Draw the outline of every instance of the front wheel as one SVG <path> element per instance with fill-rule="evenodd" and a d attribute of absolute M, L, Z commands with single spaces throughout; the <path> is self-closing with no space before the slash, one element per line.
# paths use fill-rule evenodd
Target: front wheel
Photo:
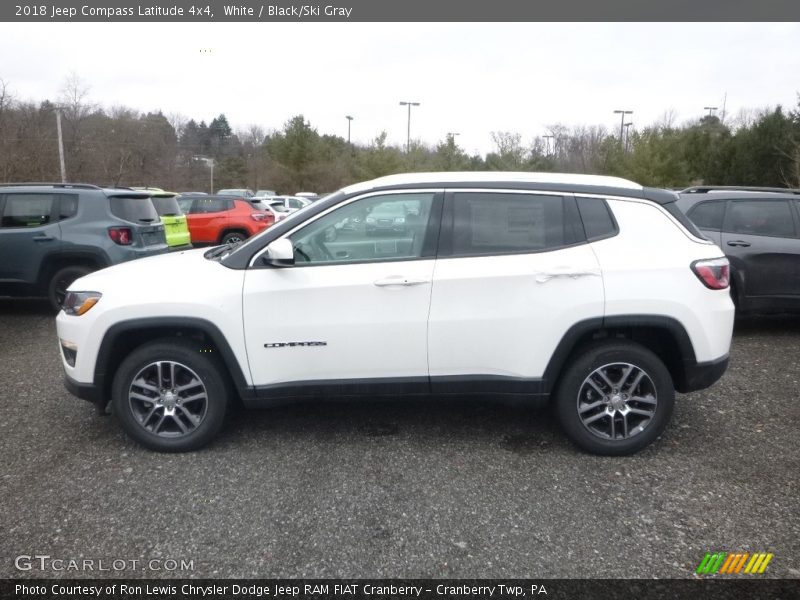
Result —
<path fill-rule="evenodd" d="M 670 418 L 673 409 L 675 394 L 672 378 L 664 364 L 654 353 L 640 345 L 630 342 L 608 342 L 587 347 L 566 370 L 556 390 L 556 407 L 559 420 L 568 437 L 577 445 L 588 452 L 603 455 L 627 455 L 635 453 L 647 446 L 661 434 Z"/>
<path fill-rule="evenodd" d="M 54 272 L 48 283 L 47 293 L 47 297 L 52 309 L 56 312 L 60 311 L 66 296 L 67 288 L 76 280 L 91 272 L 91 268 L 84 266 L 74 265 L 61 268 Z"/>
<path fill-rule="evenodd" d="M 195 450 L 208 444 L 222 427 L 228 404 L 228 392 L 222 364 L 208 349 L 186 340 L 176 339 L 165 339 L 146 344 L 138 348 L 123 360 L 114 378 L 112 389 L 113 411 L 128 435 L 150 449 L 165 452 L 179 452 Z"/>

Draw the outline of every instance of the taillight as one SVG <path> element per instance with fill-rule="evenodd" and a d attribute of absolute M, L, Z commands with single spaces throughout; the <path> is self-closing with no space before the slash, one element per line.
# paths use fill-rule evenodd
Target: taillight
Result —
<path fill-rule="evenodd" d="M 691 269 L 704 285 L 710 289 L 719 290 L 728 288 L 729 284 L 730 266 L 727 258 L 719 258 L 715 259 L 707 259 L 695 261 L 691 265 Z"/>
<path fill-rule="evenodd" d="M 261 212 L 262 213 L 255 212 L 250 214 L 253 220 L 261 222 L 262 221 L 274 221 L 274 218 L 271 213 Z"/>
<path fill-rule="evenodd" d="M 132 244 L 132 230 L 127 227 L 111 227 L 108 231 L 110 237 L 116 244 L 121 245 L 128 245 Z"/>

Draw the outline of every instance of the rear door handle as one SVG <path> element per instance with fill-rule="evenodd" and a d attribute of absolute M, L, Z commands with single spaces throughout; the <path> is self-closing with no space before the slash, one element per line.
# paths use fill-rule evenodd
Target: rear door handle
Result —
<path fill-rule="evenodd" d="M 412 286 L 430 283 L 430 280 L 417 278 L 413 278 L 398 276 L 393 276 L 373 281 L 374 285 L 379 287 L 396 286 Z"/>
<path fill-rule="evenodd" d="M 542 272 L 535 273 L 535 279 L 537 283 L 545 283 L 550 280 L 556 278 L 571 278 L 575 279 L 580 277 L 595 276 L 600 276 L 600 271 L 597 269 L 582 269 L 565 267 Z"/>
<path fill-rule="evenodd" d="M 52 241 L 56 239 L 55 237 L 44 234 L 39 234 L 41 235 L 34 236 L 32 239 L 37 242 L 50 241 Z"/>
<path fill-rule="evenodd" d="M 751 244 L 747 242 L 739 240 L 734 240 L 736 241 L 729 241 L 728 240 L 727 245 L 737 247 L 749 247 Z"/>

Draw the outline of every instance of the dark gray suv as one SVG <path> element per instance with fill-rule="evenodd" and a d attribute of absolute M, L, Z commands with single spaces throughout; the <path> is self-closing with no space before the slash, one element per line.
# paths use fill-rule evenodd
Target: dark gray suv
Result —
<path fill-rule="evenodd" d="M 92 271 L 132 259 L 168 252 L 164 228 L 148 194 L 127 189 L 107 189 L 85 184 L 25 184 L 0 184 L 0 295 L 25 296 L 46 296 L 55 310 L 61 306 L 67 288 L 74 280 Z"/>
<path fill-rule="evenodd" d="M 722 249 L 729 260 L 731 273 L 730 291 L 738 310 L 742 312 L 800 312 L 800 195 L 799 190 L 774 188 L 736 188 L 693 187 L 681 192 L 677 205 L 702 232 Z"/>

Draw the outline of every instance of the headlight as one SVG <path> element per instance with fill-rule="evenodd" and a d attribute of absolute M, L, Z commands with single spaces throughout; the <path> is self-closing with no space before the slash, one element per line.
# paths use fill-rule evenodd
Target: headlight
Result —
<path fill-rule="evenodd" d="M 100 292 L 78 292 L 68 291 L 62 307 L 66 314 L 70 315 L 79 316 L 87 312 L 98 302 L 102 295 Z"/>

